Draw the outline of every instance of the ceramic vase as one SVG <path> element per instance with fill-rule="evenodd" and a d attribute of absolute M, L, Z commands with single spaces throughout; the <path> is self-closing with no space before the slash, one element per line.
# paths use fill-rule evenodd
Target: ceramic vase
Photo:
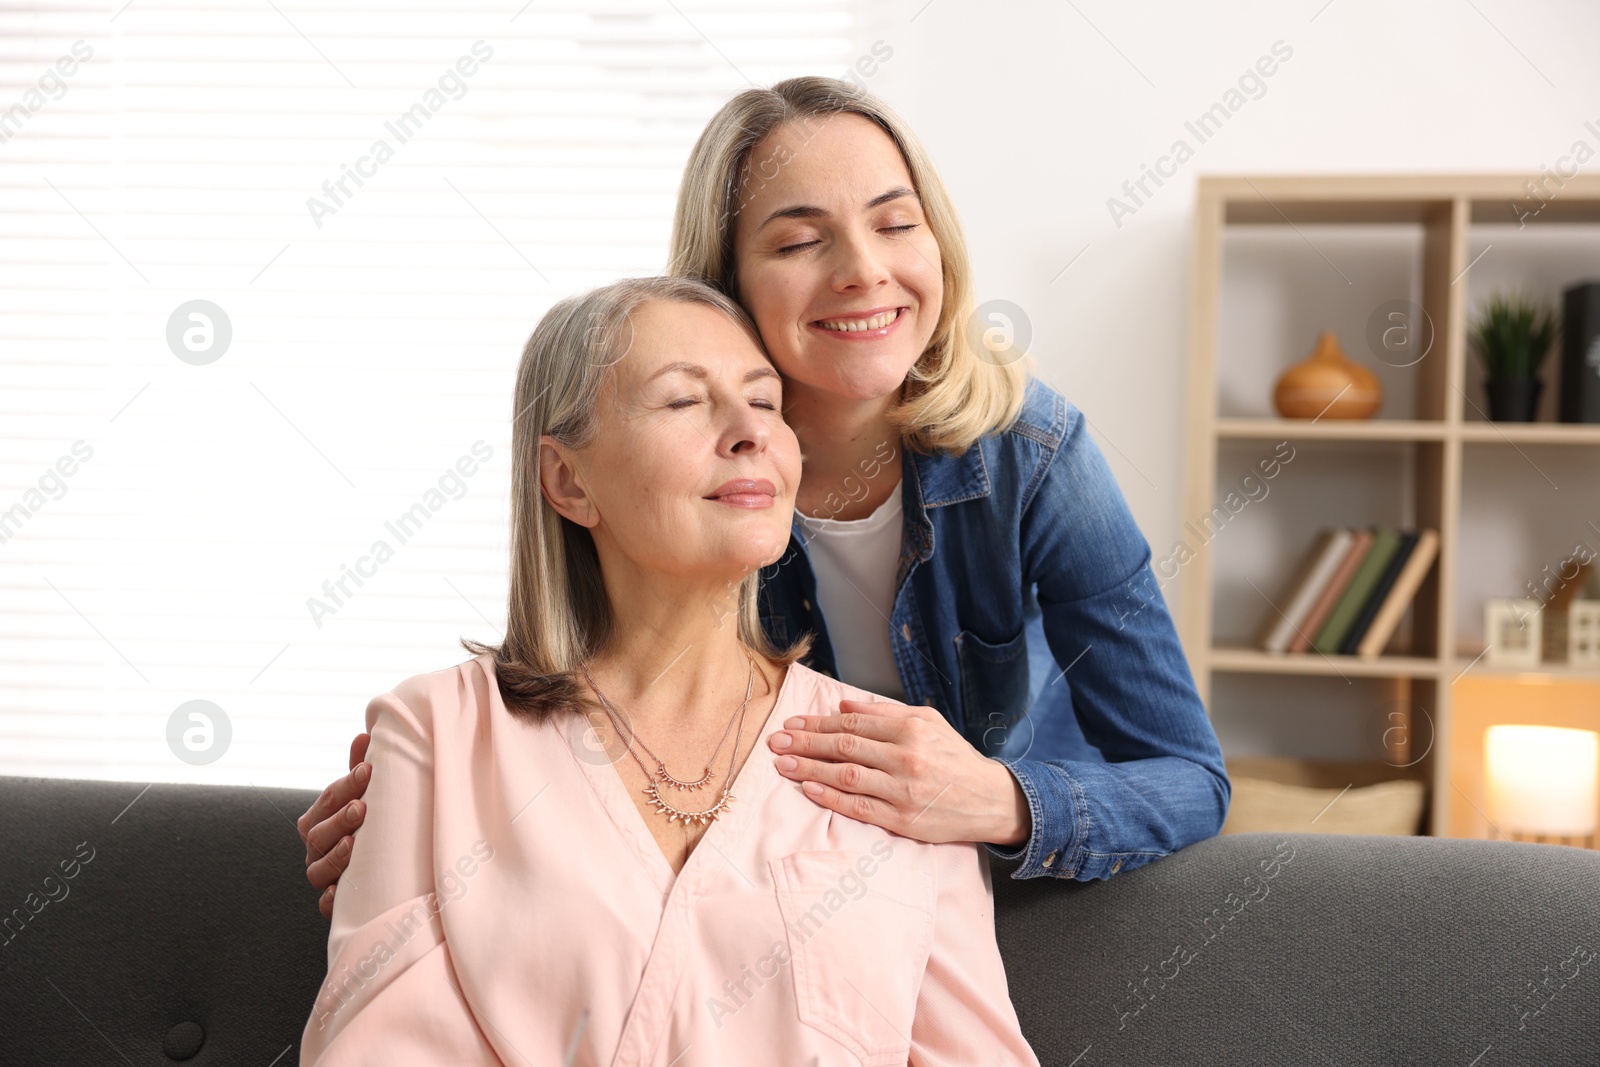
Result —
<path fill-rule="evenodd" d="M 1315 349 L 1307 359 L 1288 368 L 1277 381 L 1274 393 L 1274 406 L 1284 418 L 1307 419 L 1367 419 L 1382 406 L 1382 390 L 1379 381 L 1371 371 L 1347 358 L 1333 331 L 1323 331 L 1319 336 Z"/>

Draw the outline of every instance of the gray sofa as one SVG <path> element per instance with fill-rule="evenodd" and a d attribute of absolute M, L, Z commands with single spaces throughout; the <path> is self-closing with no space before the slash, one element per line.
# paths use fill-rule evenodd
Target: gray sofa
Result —
<path fill-rule="evenodd" d="M 1211 840 L 1103 883 L 1016 882 L 995 868 L 998 932 L 1022 1026 L 1046 1065 L 1295 1064 L 1579 1065 L 1600 1062 L 1600 854 L 1555 846 L 1397 838 L 1246 834 Z M 0 778 L 0 963 L 0 1063 L 7 1065 L 208 1065 L 290 1067 L 324 969 L 325 925 L 302 873 L 303 849 L 293 825 L 314 794 L 294 790 Z"/>

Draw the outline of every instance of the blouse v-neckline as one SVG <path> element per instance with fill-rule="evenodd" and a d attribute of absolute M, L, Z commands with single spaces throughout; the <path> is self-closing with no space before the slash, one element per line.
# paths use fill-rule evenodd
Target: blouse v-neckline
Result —
<path fill-rule="evenodd" d="M 795 662 L 788 665 L 771 709 L 757 732 L 755 744 L 735 775 L 730 791 L 735 801 L 723 814 L 710 822 L 701 838 L 688 853 L 680 870 L 676 872 L 646 822 L 645 816 L 633 799 L 621 774 L 610 761 L 589 761 L 573 756 L 609 817 L 666 899 L 700 865 L 698 858 L 708 845 L 717 846 L 713 836 L 737 839 L 768 793 L 776 774 L 771 760 L 756 759 L 762 744 L 775 727 L 774 722 L 787 697 L 793 677 L 803 666 Z"/>

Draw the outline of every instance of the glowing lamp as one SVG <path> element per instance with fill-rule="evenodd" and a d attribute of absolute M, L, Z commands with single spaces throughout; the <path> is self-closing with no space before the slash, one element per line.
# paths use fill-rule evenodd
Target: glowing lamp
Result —
<path fill-rule="evenodd" d="M 1600 732 L 1547 726 L 1501 724 L 1487 728 L 1485 740 L 1485 763 L 1489 820 L 1504 833 L 1513 837 L 1587 838 L 1595 833 L 1600 799 Z"/>

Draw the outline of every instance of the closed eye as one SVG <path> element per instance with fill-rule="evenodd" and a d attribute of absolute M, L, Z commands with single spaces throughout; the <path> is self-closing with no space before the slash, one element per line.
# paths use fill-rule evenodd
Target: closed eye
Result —
<path fill-rule="evenodd" d="M 666 405 L 670 410 L 682 410 L 700 403 L 699 397 L 685 397 L 672 401 Z M 759 398 L 751 401 L 752 406 L 774 411 L 778 410 L 777 405 L 768 400 Z"/>
<path fill-rule="evenodd" d="M 777 250 L 779 254 L 787 254 L 820 243 L 817 239 L 781 247 Z M 918 228 L 920 224 L 912 223 L 883 228 L 883 232 L 896 233 L 904 233 Z"/>

